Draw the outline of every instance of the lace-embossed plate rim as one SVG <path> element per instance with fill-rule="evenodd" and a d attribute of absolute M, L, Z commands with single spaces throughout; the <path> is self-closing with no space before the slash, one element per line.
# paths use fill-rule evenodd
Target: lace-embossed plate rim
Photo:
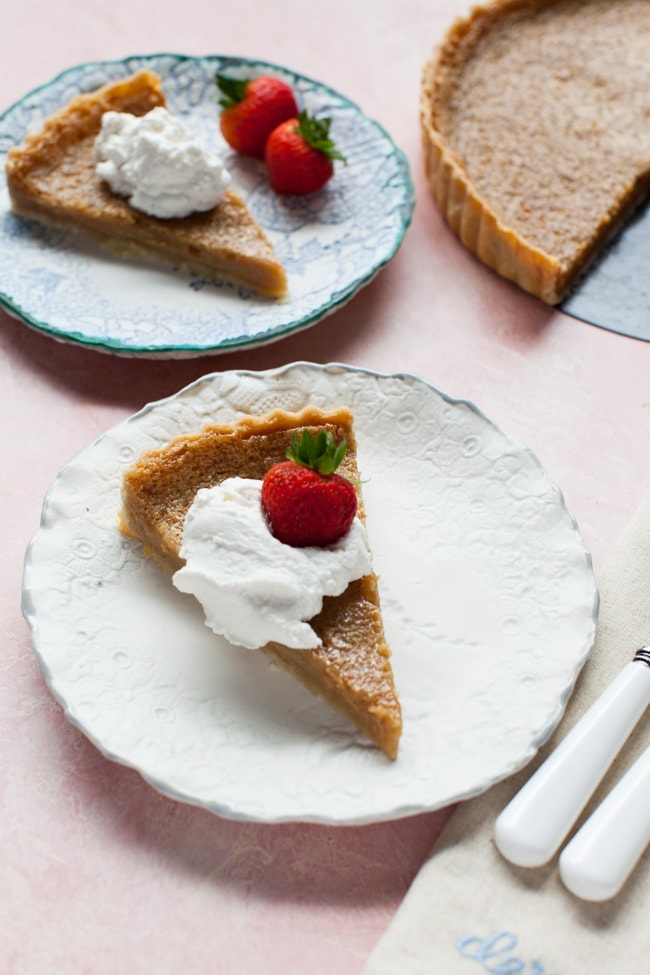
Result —
<path fill-rule="evenodd" d="M 0 306 L 27 324 L 53 337 L 115 354 L 177 357 L 216 353 L 266 344 L 314 324 L 349 300 L 391 260 L 400 245 L 412 217 L 414 194 L 407 160 L 381 126 L 367 118 L 352 101 L 320 83 L 276 65 L 216 55 L 196 58 L 175 54 L 157 54 L 76 66 L 26 96 L 0 117 Z M 161 75 L 170 110 L 178 114 L 205 146 L 221 153 L 233 175 L 233 183 L 272 242 L 288 273 L 290 297 L 281 303 L 262 299 L 242 288 L 191 276 L 181 271 L 120 260 L 76 235 L 22 220 L 12 215 L 3 168 L 8 150 L 78 92 L 90 90 L 146 66 Z M 246 77 L 269 71 L 286 79 L 296 90 L 300 106 L 332 119 L 332 134 L 348 162 L 336 165 L 335 176 L 320 193 L 307 197 L 280 197 L 269 188 L 263 162 L 238 156 L 227 147 L 218 126 L 219 105 L 214 76 L 217 69 Z"/>
<path fill-rule="evenodd" d="M 334 824 L 363 824 L 432 810 L 479 793 L 526 764 L 557 724 L 594 638 L 598 601 L 590 558 L 562 496 L 531 452 L 501 431 L 471 404 L 451 399 L 415 375 L 384 375 L 339 364 L 298 363 L 265 372 L 230 371 L 206 376 L 170 398 L 149 405 L 83 450 L 61 471 L 45 499 L 41 526 L 26 553 L 23 608 L 47 684 L 68 715 L 107 757 L 134 768 L 163 793 L 231 818 L 271 822 L 306 821 Z M 391 762 L 352 731 L 348 723 L 260 653 L 237 649 L 207 631 L 198 603 L 174 590 L 170 580 L 116 527 L 122 471 L 141 451 L 213 420 L 229 421 L 242 413 L 263 413 L 278 405 L 295 411 L 310 402 L 320 406 L 347 404 L 354 410 L 369 532 L 396 681 L 404 713 L 404 730 L 397 761 Z"/>

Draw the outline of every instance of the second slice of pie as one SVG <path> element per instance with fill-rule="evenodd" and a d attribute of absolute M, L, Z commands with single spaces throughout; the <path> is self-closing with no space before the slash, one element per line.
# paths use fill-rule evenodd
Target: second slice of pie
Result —
<path fill-rule="evenodd" d="M 262 480 L 268 468 L 282 460 L 294 434 L 307 428 L 316 436 L 321 429 L 330 431 L 338 443 L 345 438 L 348 450 L 339 470 L 353 480 L 357 488 L 359 518 L 365 520 L 357 466 L 352 414 L 345 407 L 326 412 L 310 407 L 296 414 L 277 410 L 262 417 L 248 416 L 228 425 L 208 424 L 198 434 L 179 436 L 161 448 L 144 454 L 123 476 L 121 525 L 125 533 L 142 541 L 145 554 L 172 573 L 184 564 L 180 554 L 185 517 L 199 489 L 213 487 L 232 476 Z M 322 610 L 310 622 L 322 644 L 310 650 L 293 649 L 271 642 L 260 649 L 289 671 L 311 691 L 318 694 L 348 718 L 370 740 L 392 758 L 396 758 L 402 726 L 401 711 L 393 677 L 389 650 L 384 633 L 376 575 L 372 573 L 350 583 L 341 596 L 325 597 Z"/>
<path fill-rule="evenodd" d="M 23 145 L 9 150 L 6 167 L 7 181 L 13 209 L 20 215 L 87 234 L 120 256 L 161 261 L 209 277 L 220 278 L 249 287 L 265 297 L 283 297 L 287 290 L 286 273 L 265 234 L 252 217 L 243 200 L 230 187 L 214 208 L 179 218 L 160 219 L 132 207 L 125 198 L 114 193 L 97 174 L 94 147 L 104 113 L 111 111 L 140 116 L 166 104 L 160 77 L 145 69 L 124 79 L 109 83 L 93 92 L 77 95 L 69 104 L 48 118 L 40 132 L 27 135 Z"/>

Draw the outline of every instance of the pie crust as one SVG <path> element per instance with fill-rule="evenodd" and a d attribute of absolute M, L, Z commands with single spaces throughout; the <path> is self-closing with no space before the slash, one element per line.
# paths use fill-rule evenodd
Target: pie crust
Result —
<path fill-rule="evenodd" d="M 438 206 L 453 232 L 479 259 L 503 276 L 549 304 L 561 302 L 591 262 L 646 196 L 650 182 L 650 59 L 647 54 L 650 31 L 650 4 L 643 0 L 494 0 L 456 22 L 425 67 L 422 81 L 420 111 L 425 171 Z"/>
<path fill-rule="evenodd" d="M 283 459 L 294 433 L 308 427 L 316 436 L 320 429 L 330 430 L 337 441 L 347 440 L 347 451 L 339 470 L 354 480 L 358 496 L 358 515 L 366 521 L 359 481 L 352 413 L 345 408 L 324 412 L 311 406 L 297 414 L 276 410 L 261 417 L 247 416 L 227 425 L 207 424 L 198 434 L 178 436 L 163 447 L 143 454 L 125 473 L 123 480 L 121 530 L 144 543 L 144 553 L 172 573 L 183 565 L 180 552 L 185 516 L 199 488 L 212 486 L 233 475 L 261 480 L 269 467 Z M 347 717 L 370 740 L 392 758 L 396 758 L 402 725 L 401 712 L 393 678 L 389 649 L 384 634 L 376 576 L 371 574 L 352 582 L 341 596 L 325 598 L 322 611 L 310 621 L 323 643 L 318 648 L 300 651 L 269 642 L 262 650 L 287 669 L 311 691 L 320 695 Z"/>
<path fill-rule="evenodd" d="M 77 95 L 69 104 L 45 120 L 41 132 L 27 135 L 23 145 L 9 150 L 6 166 L 7 181 L 13 209 L 20 215 L 85 233 L 123 257 L 159 260 L 205 276 L 221 278 L 249 287 L 266 297 L 282 297 L 288 289 L 285 271 L 261 228 L 254 221 L 242 199 L 230 188 L 214 209 L 185 217 L 162 220 L 132 208 L 125 199 L 113 193 L 105 182 L 96 175 L 93 148 L 104 112 L 110 110 L 142 115 L 166 102 L 159 76 L 144 69 L 124 79 L 105 85 L 94 92 Z"/>

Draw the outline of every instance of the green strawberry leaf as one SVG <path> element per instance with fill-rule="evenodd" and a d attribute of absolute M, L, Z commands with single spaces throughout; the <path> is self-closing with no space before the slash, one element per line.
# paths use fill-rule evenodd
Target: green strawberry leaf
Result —
<path fill-rule="evenodd" d="M 321 430 L 315 439 L 310 430 L 304 429 L 300 437 L 294 432 L 291 443 L 286 452 L 286 458 L 299 465 L 308 467 L 326 476 L 334 473 L 342 461 L 347 450 L 347 444 L 344 439 L 337 445 L 331 432 L 327 430 Z"/>
<path fill-rule="evenodd" d="M 323 153 L 328 159 L 336 159 L 347 163 L 346 158 L 339 151 L 330 137 L 329 133 L 331 122 L 330 118 L 319 119 L 310 115 L 304 109 L 299 113 L 297 130 L 307 144 L 316 150 Z"/>
<path fill-rule="evenodd" d="M 224 108 L 231 108 L 238 104 L 245 98 L 250 79 L 239 79 L 230 77 L 217 73 L 215 76 L 215 81 L 219 89 L 222 93 L 223 97 L 219 99 L 219 104 Z"/>

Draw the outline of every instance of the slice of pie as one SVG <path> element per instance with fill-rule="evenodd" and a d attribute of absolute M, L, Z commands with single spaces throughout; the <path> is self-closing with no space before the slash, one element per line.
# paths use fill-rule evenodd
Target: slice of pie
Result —
<path fill-rule="evenodd" d="M 456 22 L 424 70 L 420 108 L 425 168 L 435 200 L 452 230 L 470 251 L 503 276 L 549 304 L 560 301 L 648 192 L 650 181 L 650 61 L 647 51 L 650 34 L 650 4 L 643 0 L 499 0 L 477 7 L 468 17 Z"/>
<path fill-rule="evenodd" d="M 315 435 L 323 428 L 331 431 L 337 442 L 346 439 L 348 449 L 339 471 L 356 481 L 359 517 L 366 520 L 360 491 L 352 413 L 343 407 L 326 413 L 310 406 L 298 414 L 276 410 L 262 417 L 246 416 L 231 425 L 207 425 L 197 434 L 177 437 L 162 448 L 146 453 L 126 471 L 123 479 L 121 525 L 123 532 L 142 541 L 145 554 L 173 573 L 183 565 L 180 551 L 186 514 L 200 488 L 214 486 L 227 478 L 237 476 L 262 480 L 269 467 L 284 459 L 293 434 L 307 428 Z M 325 598 L 322 611 L 309 622 L 322 641 L 318 648 L 300 651 L 272 643 L 261 649 L 346 716 L 368 738 L 392 758 L 396 757 L 402 724 L 400 707 L 394 684 L 389 648 L 384 635 L 376 575 L 371 574 L 351 583 L 341 596 Z"/>
<path fill-rule="evenodd" d="M 208 277 L 221 278 L 250 288 L 267 297 L 282 297 L 287 291 L 286 273 L 260 226 L 256 224 L 242 199 L 230 188 L 214 209 L 180 218 L 158 219 L 130 206 L 126 199 L 114 193 L 95 171 L 94 143 L 101 126 L 102 115 L 109 110 L 140 116 L 166 103 L 159 77 L 146 69 L 124 79 L 106 85 L 93 92 L 76 96 L 67 106 L 48 118 L 40 132 L 27 135 L 23 145 L 9 150 L 6 166 L 7 180 L 13 208 L 18 214 L 88 234 L 121 256 L 159 260 Z"/>

